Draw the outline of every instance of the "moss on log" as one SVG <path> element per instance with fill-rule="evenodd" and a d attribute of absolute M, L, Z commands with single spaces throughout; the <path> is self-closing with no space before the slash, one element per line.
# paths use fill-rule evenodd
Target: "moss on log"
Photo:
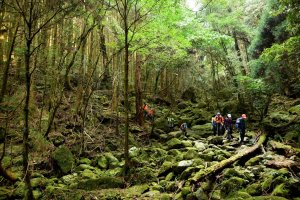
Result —
<path fill-rule="evenodd" d="M 213 165 L 212 166 L 205 169 L 201 170 L 195 174 L 196 175 L 192 178 L 192 182 L 196 183 L 202 180 L 207 177 L 218 174 L 219 173 L 225 168 L 229 166 L 235 162 L 236 161 L 249 155 L 253 153 L 257 150 L 260 149 L 261 145 L 265 142 L 267 136 L 265 133 L 261 135 L 257 143 L 251 147 L 248 148 L 231 157 Z"/>
<path fill-rule="evenodd" d="M 277 142 L 272 140 L 272 141 L 269 142 L 270 146 L 271 144 L 272 149 L 278 152 L 278 153 L 282 153 L 287 156 L 291 156 L 293 155 L 300 156 L 300 149 L 292 147 L 293 146 L 282 144 L 284 143 Z"/>

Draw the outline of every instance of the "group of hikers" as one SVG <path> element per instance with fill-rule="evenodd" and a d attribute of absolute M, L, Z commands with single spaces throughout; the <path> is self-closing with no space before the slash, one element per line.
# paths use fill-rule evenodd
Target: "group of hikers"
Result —
<path fill-rule="evenodd" d="M 225 131 L 227 132 L 226 137 L 229 141 L 234 137 L 232 136 L 234 123 L 231 114 L 227 114 L 225 118 L 219 112 L 214 116 L 212 118 L 212 122 L 211 120 L 212 126 L 212 130 L 213 128 L 214 135 L 222 135 L 226 132 Z M 242 114 L 241 117 L 237 118 L 236 122 L 235 123 L 236 128 L 240 135 L 240 143 L 243 144 L 244 142 L 245 133 L 246 127 L 246 121 L 247 117 L 246 114 Z"/>
<path fill-rule="evenodd" d="M 233 136 L 232 137 L 234 122 L 231 114 L 227 114 L 225 118 L 218 112 L 217 114 L 213 116 L 211 122 L 214 135 L 224 135 L 225 132 L 227 132 L 226 137 L 229 141 L 232 140 Z M 246 121 L 247 117 L 246 114 L 242 114 L 235 122 L 236 128 L 240 135 L 240 143 L 243 144 L 244 142 L 245 133 L 246 127 Z M 144 114 L 144 118 L 148 120 L 153 123 L 154 121 L 154 109 L 151 109 L 145 102 L 142 108 Z M 188 127 L 186 121 L 179 126 L 179 127 L 183 134 L 186 136 Z M 168 117 L 168 125 L 171 130 L 175 127 L 174 121 L 175 123 L 175 121 L 172 117 Z"/>

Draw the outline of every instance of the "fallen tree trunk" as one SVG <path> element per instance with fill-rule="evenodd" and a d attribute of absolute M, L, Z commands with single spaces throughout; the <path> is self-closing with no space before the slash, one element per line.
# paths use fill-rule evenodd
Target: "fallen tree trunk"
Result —
<path fill-rule="evenodd" d="M 283 144 L 279 142 L 273 141 L 273 140 L 269 142 L 269 143 L 274 151 L 278 152 L 279 154 L 283 154 L 288 157 L 293 155 L 300 156 L 300 149 L 292 147 L 293 146 Z"/>
<path fill-rule="evenodd" d="M 300 169 L 299 163 L 296 162 L 292 160 L 287 160 L 288 159 L 284 160 L 274 160 L 268 161 L 264 164 L 268 167 L 278 169 L 282 168 L 286 168 L 292 170 L 296 172 L 298 172 Z"/>
<path fill-rule="evenodd" d="M 261 145 L 265 142 L 267 136 L 265 133 L 261 135 L 257 143 L 253 146 L 246 149 L 231 157 L 213 165 L 212 166 L 205 169 L 201 170 L 195 174 L 196 175 L 192 178 L 192 182 L 196 183 L 202 180 L 207 177 L 218 174 L 219 173 L 225 168 L 229 166 L 238 160 L 247 156 L 253 153 L 257 150 L 260 149 Z"/>

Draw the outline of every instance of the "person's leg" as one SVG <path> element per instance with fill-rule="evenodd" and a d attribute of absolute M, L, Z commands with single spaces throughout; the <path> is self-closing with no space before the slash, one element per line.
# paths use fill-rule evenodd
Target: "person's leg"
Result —
<path fill-rule="evenodd" d="M 240 135 L 241 139 L 240 143 L 244 143 L 245 129 L 241 129 L 240 131 Z"/>

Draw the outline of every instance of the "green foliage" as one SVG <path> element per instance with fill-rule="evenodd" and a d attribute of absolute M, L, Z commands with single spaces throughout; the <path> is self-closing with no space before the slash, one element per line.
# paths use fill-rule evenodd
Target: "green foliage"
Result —
<path fill-rule="evenodd" d="M 287 25 L 286 16 L 284 13 L 278 13 L 277 9 L 278 10 L 280 5 L 278 1 L 279 0 L 269 0 L 268 5 L 260 21 L 260 23 L 257 30 L 257 33 L 251 44 L 250 48 L 249 46 L 249 51 L 250 55 L 254 58 L 258 58 L 261 54 L 265 48 L 267 48 L 271 47 L 273 43 L 279 43 L 287 39 L 288 34 L 285 29 Z"/>

